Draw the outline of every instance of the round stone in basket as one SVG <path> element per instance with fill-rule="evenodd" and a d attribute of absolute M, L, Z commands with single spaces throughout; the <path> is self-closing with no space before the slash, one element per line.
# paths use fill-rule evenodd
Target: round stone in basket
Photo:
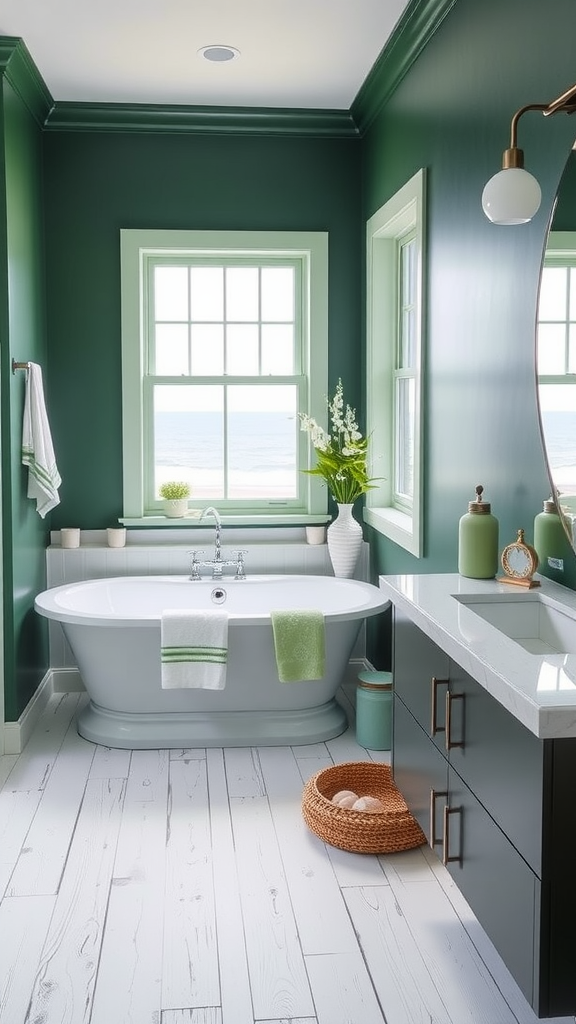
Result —
<path fill-rule="evenodd" d="M 426 839 L 420 827 L 409 811 L 403 797 L 393 781 L 391 769 L 387 764 L 371 762 L 350 762 L 332 766 L 316 773 L 305 785 L 302 800 L 302 813 L 307 826 L 324 841 L 339 848 L 353 852 L 386 853 L 408 850 L 422 845 Z M 331 803 L 333 796 L 344 790 L 351 791 L 359 797 L 369 796 L 377 799 L 384 809 L 375 811 L 354 810 Z"/>

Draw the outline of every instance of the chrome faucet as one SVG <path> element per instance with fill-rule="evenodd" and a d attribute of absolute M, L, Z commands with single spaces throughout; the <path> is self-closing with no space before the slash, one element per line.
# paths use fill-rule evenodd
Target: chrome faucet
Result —
<path fill-rule="evenodd" d="M 210 506 L 202 511 L 200 518 L 201 522 L 206 516 L 212 515 L 215 521 L 215 562 L 221 562 L 221 520 L 218 512 L 214 507 Z"/>
<path fill-rule="evenodd" d="M 222 559 L 221 542 L 221 519 L 217 510 L 210 505 L 201 512 L 200 521 L 209 516 L 213 516 L 215 523 L 215 542 L 214 559 L 200 561 L 200 556 L 205 553 L 198 551 L 191 552 L 191 580 L 201 580 L 200 567 L 212 567 L 212 579 L 217 580 L 223 578 L 223 568 L 232 566 L 236 568 L 235 579 L 246 579 L 243 556 L 248 552 L 241 550 L 235 551 L 235 558 L 231 560 Z"/>

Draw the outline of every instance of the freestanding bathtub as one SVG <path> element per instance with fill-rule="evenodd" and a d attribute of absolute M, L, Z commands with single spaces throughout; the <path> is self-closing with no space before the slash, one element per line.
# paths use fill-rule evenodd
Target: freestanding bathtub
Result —
<path fill-rule="evenodd" d="M 78 715 L 78 732 L 89 740 L 112 747 L 139 748 L 238 746 L 316 743 L 337 736 L 348 726 L 345 712 L 334 699 L 363 621 L 385 609 L 390 604 L 377 587 L 360 581 L 322 576 L 291 575 L 195 581 L 175 576 L 118 577 L 67 584 L 40 593 L 35 601 L 36 612 L 61 623 L 91 701 Z M 162 689 L 160 650 L 161 616 L 165 609 L 209 609 L 212 605 L 229 612 L 227 676 L 224 690 Z M 324 678 L 318 680 L 281 683 L 278 678 L 270 610 L 295 609 L 320 609 L 325 617 L 326 661 Z"/>

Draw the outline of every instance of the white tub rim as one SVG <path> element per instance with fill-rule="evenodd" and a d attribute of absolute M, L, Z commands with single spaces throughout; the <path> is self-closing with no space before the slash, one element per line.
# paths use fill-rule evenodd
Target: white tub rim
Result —
<path fill-rule="evenodd" d="M 368 597 L 366 605 L 324 613 L 326 623 L 342 620 L 364 619 L 383 612 L 390 606 L 390 602 L 378 587 L 364 581 L 346 578 L 307 574 L 274 574 L 250 575 L 246 580 L 236 580 L 232 577 L 225 577 L 221 580 L 203 579 L 195 582 L 182 575 L 158 575 L 150 574 L 101 577 L 70 582 L 46 589 L 36 596 L 34 607 L 39 614 L 51 620 L 73 625 L 102 626 L 115 628 L 140 627 L 144 628 L 156 623 L 160 625 L 161 613 L 116 616 L 108 610 L 101 612 L 79 610 L 57 603 L 67 592 L 98 585 L 120 584 L 124 585 L 137 583 L 141 586 L 146 584 L 165 583 L 194 588 L 211 589 L 215 587 L 234 588 L 248 584 L 290 580 L 294 582 L 311 580 L 325 582 L 332 587 L 359 589 Z M 259 612 L 229 612 L 230 625 L 264 625 L 270 623 L 270 610 Z M 302 608 L 312 607 L 303 602 Z M 226 607 L 221 604 L 214 607 Z"/>

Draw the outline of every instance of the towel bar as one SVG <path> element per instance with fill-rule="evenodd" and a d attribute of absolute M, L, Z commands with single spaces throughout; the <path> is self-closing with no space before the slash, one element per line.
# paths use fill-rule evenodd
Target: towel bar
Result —
<path fill-rule="evenodd" d="M 17 370 L 24 370 L 28 371 L 30 367 L 30 361 L 24 362 L 18 362 L 12 359 L 12 373 L 15 374 Z"/>

